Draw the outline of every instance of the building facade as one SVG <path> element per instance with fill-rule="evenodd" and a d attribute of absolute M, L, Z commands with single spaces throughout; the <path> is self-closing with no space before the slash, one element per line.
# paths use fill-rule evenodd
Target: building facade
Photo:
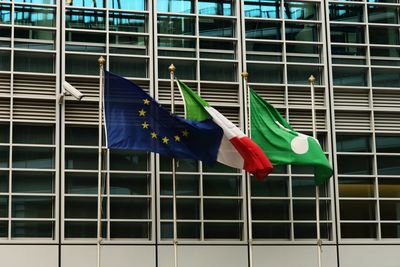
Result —
<path fill-rule="evenodd" d="M 176 76 L 188 84 L 233 122 L 243 128 L 245 123 L 243 70 L 249 72 L 249 85 L 275 106 L 298 131 L 311 135 L 312 126 L 309 75 L 316 76 L 315 91 L 318 138 L 334 168 L 334 177 L 320 189 L 321 232 L 323 240 L 322 267 L 375 267 L 400 266 L 400 74 L 399 1 L 393 0 L 335 1 L 331 0 L 131 0 L 0 0 L 0 262 L 2 266 L 33 266 L 48 267 L 96 266 L 98 168 L 102 169 L 102 231 L 101 266 L 173 266 L 172 228 L 172 159 L 138 151 L 106 151 L 104 137 L 102 160 L 98 159 L 99 136 L 98 131 L 99 57 L 104 56 L 108 70 L 134 81 L 166 106 L 170 105 L 170 84 L 168 67 L 172 62 L 176 67 Z M 187 160 L 180 160 L 177 169 L 178 266 L 192 267 L 209 266 L 249 266 L 250 249 L 254 267 L 317 266 L 315 200 L 312 169 L 292 166 L 279 167 L 263 182 L 251 181 L 251 220 L 247 215 L 246 177 L 241 171 L 217 164 L 210 166 Z M 86 95 L 80 102 L 70 96 L 60 99 L 64 79 Z M 176 90 L 176 110 L 183 115 L 183 102 Z M 253 235 L 249 243 L 248 229 L 250 225 Z"/>

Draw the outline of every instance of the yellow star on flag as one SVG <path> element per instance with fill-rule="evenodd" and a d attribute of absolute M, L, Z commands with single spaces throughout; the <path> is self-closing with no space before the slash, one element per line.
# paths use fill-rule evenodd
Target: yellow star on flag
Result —
<path fill-rule="evenodd" d="M 151 132 L 151 137 L 152 139 L 156 139 L 157 137 L 157 133 L 153 132 Z"/>
<path fill-rule="evenodd" d="M 149 128 L 149 124 L 145 121 L 146 122 L 142 123 L 143 129 L 148 129 Z"/>
<path fill-rule="evenodd" d="M 147 112 L 143 109 L 142 109 L 137 112 L 139 112 L 139 116 L 144 117 L 146 113 Z"/>
<path fill-rule="evenodd" d="M 176 135 L 175 134 L 174 138 L 176 142 L 180 142 L 180 136 Z"/>
<path fill-rule="evenodd" d="M 186 130 L 182 131 L 182 133 L 184 137 L 188 137 L 189 136 L 189 132 L 185 129 Z"/>
<path fill-rule="evenodd" d="M 163 143 L 168 144 L 169 140 L 167 137 L 163 137 L 162 140 Z"/>
<path fill-rule="evenodd" d="M 145 105 L 149 105 L 150 104 L 150 100 L 148 99 L 143 99 L 144 106 Z"/>

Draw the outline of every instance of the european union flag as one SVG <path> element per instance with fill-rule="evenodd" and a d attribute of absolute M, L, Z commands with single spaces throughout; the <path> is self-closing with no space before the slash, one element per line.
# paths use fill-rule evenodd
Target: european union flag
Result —
<path fill-rule="evenodd" d="M 222 129 L 218 126 L 210 119 L 200 122 L 186 120 L 171 113 L 162 107 L 150 96 L 134 83 L 119 76 L 106 71 L 105 74 L 105 91 L 104 98 L 107 141 L 108 148 L 138 150 L 154 152 L 179 158 L 185 158 L 202 161 L 208 163 L 215 162 L 223 133 Z"/>

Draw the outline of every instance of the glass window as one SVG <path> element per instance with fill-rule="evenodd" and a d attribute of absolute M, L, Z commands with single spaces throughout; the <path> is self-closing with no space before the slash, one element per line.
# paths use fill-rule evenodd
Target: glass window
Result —
<path fill-rule="evenodd" d="M 11 24 L 11 5 L 7 4 L 0 4 L 0 24 Z"/>
<path fill-rule="evenodd" d="M 199 176 L 197 175 L 182 175 L 178 174 L 180 175 L 176 175 L 176 195 L 183 195 L 188 196 L 199 195 L 199 182 Z M 172 175 L 162 175 L 160 179 L 160 193 L 163 195 L 172 195 L 172 187 L 173 183 L 172 179 Z"/>
<path fill-rule="evenodd" d="M 150 190 L 150 183 L 151 185 L 150 178 L 152 176 L 145 174 L 123 174 L 112 173 L 110 176 L 110 194 L 119 195 L 149 195 L 151 191 Z"/>
<path fill-rule="evenodd" d="M 245 26 L 246 34 L 246 38 L 251 39 L 263 39 L 280 40 L 281 38 L 281 23 L 274 22 L 256 21 L 246 21 Z"/>
<path fill-rule="evenodd" d="M 357 175 L 368 174 L 372 174 L 372 156 L 364 155 L 337 155 L 337 159 L 339 174 L 348 174 Z"/>
<path fill-rule="evenodd" d="M 398 156 L 377 156 L 377 170 L 379 175 L 400 175 L 400 157 Z"/>
<path fill-rule="evenodd" d="M 204 199 L 203 204 L 204 202 L 204 220 L 238 220 L 242 219 L 241 209 L 242 201 L 238 199 Z"/>
<path fill-rule="evenodd" d="M 55 9 L 51 8 L 45 8 L 26 6 L 15 6 L 14 19 L 15 24 L 20 25 L 38 26 L 49 27 L 55 27 Z"/>
<path fill-rule="evenodd" d="M 370 52 L 372 57 L 400 57 L 400 49 L 396 48 L 386 47 L 370 47 Z"/>
<path fill-rule="evenodd" d="M 377 152 L 390 153 L 400 153 L 400 136 L 392 136 L 376 134 L 376 150 Z"/>
<path fill-rule="evenodd" d="M 234 15 L 233 12 L 233 7 L 232 0 L 198 0 L 198 13 L 204 15 L 218 15 L 229 16 Z"/>
<path fill-rule="evenodd" d="M 113 170 L 127 170 L 142 171 L 146 171 L 148 168 L 148 154 L 144 152 L 133 151 L 125 150 L 114 150 L 110 151 L 110 169 Z"/>
<path fill-rule="evenodd" d="M 98 151 L 95 149 L 87 149 L 71 148 L 67 148 L 65 152 L 65 168 L 68 169 L 80 169 L 97 170 L 98 168 Z"/>
<path fill-rule="evenodd" d="M 50 172 L 20 172 L 14 171 L 12 177 L 12 189 L 14 193 L 54 193 L 54 173 Z"/>
<path fill-rule="evenodd" d="M 267 0 L 263 1 L 244 1 L 245 17 L 249 17 L 268 18 L 280 18 L 280 1 L 272 0 Z"/>
<path fill-rule="evenodd" d="M 136 14 L 117 12 L 110 12 L 109 15 L 109 27 L 110 31 L 115 31 L 138 32 L 145 32 L 147 31 L 146 26 L 146 19 L 145 15 L 141 14 Z"/>
<path fill-rule="evenodd" d="M 200 211 L 200 200 L 198 199 L 187 199 L 189 198 L 182 199 L 178 198 L 176 203 L 177 207 L 177 219 L 186 220 L 198 220 L 200 217 L 199 213 Z M 172 219 L 173 217 L 173 203 L 172 199 L 162 199 L 161 206 L 161 218 L 164 219 Z"/>
<path fill-rule="evenodd" d="M 379 197 L 382 198 L 400 198 L 400 181 L 399 179 L 387 178 L 380 178 L 378 179 L 379 187 Z"/>
<path fill-rule="evenodd" d="M 308 24 L 298 23 L 294 24 L 290 23 L 286 23 L 285 27 L 286 37 L 287 40 L 298 41 L 311 41 L 315 42 L 319 40 L 319 29 L 318 25 L 314 24 Z"/>
<path fill-rule="evenodd" d="M 352 68 L 334 67 L 333 70 L 333 81 L 334 85 L 338 85 L 343 86 L 343 85 L 352 86 L 367 86 L 367 69 L 361 68 Z"/>
<path fill-rule="evenodd" d="M 8 216 L 8 198 L 9 200 L 8 196 L 0 196 L 0 218 L 7 218 Z"/>
<path fill-rule="evenodd" d="M 106 16 L 104 11 L 90 10 L 79 10 L 67 9 L 66 14 L 66 28 L 74 28 L 89 29 L 104 30 L 105 28 L 105 16 Z"/>
<path fill-rule="evenodd" d="M 143 222 L 111 222 L 110 227 L 110 238 L 114 239 L 113 238 L 117 239 L 122 238 L 149 238 L 150 236 L 151 227 L 151 223 Z"/>
<path fill-rule="evenodd" d="M 110 200 L 110 218 L 113 219 L 150 219 L 150 203 L 149 199 L 140 199 L 116 197 L 112 197 Z"/>
<path fill-rule="evenodd" d="M 364 6 L 360 5 L 342 4 L 338 4 L 330 3 L 329 8 L 330 21 L 351 22 L 363 22 L 363 12 Z"/>
<path fill-rule="evenodd" d="M 55 233 L 54 232 L 54 222 L 49 221 L 13 221 L 11 227 L 11 234 L 13 238 L 50 238 L 54 237 Z"/>
<path fill-rule="evenodd" d="M 194 13 L 194 1 L 192 0 L 158 0 L 157 3 L 157 11 L 160 12 L 183 13 Z"/>
<path fill-rule="evenodd" d="M 400 238 L 400 224 L 392 223 L 381 223 L 381 237 L 384 238 Z"/>
<path fill-rule="evenodd" d="M 279 200 L 270 200 L 254 199 L 251 201 L 252 217 L 253 220 L 289 220 L 289 200 L 285 199 Z"/>
<path fill-rule="evenodd" d="M 252 82 L 263 83 L 282 83 L 283 81 L 283 66 L 281 65 L 276 65 L 254 64 L 248 64 L 247 69 L 248 67 L 248 72 L 252 74 L 251 79 Z"/>
<path fill-rule="evenodd" d="M 195 33 L 195 20 L 193 17 L 173 16 L 158 16 L 157 24 L 158 28 L 158 33 L 161 34 L 168 34 L 189 35 L 194 35 Z"/>
<path fill-rule="evenodd" d="M 208 62 L 202 61 L 200 65 L 200 76 L 201 80 L 218 81 L 236 81 L 237 79 L 236 63 L 224 62 Z"/>
<path fill-rule="evenodd" d="M 98 146 L 98 128 L 77 126 L 66 125 L 65 130 L 65 144 L 68 145 L 77 145 L 94 146 Z"/>
<path fill-rule="evenodd" d="M 247 41 L 246 44 L 246 54 L 247 60 L 264 61 L 274 61 L 278 62 L 282 61 L 282 44 L 274 44 L 255 42 L 251 42 Z"/>
<path fill-rule="evenodd" d="M 292 196 L 295 197 L 315 197 L 316 190 L 314 177 L 301 177 L 293 176 L 292 179 Z M 319 186 L 319 190 L 321 198 L 322 197 L 327 197 L 327 184 L 325 184 Z"/>
<path fill-rule="evenodd" d="M 13 143 L 36 144 L 54 144 L 54 126 L 28 125 L 22 125 L 14 124 L 13 135 Z"/>
<path fill-rule="evenodd" d="M 400 72 L 399 70 L 385 69 L 379 69 L 376 68 L 372 69 L 372 84 L 373 86 L 382 87 L 400 87 Z M 394 62 L 389 65 L 395 65 L 395 60 Z"/>
<path fill-rule="evenodd" d="M 70 0 L 70 4 L 71 6 L 86 7 L 104 8 L 105 6 L 105 0 L 90 0 L 92 1 L 84 0 Z M 138 0 L 134 0 L 136 1 Z M 119 0 L 118 2 L 120 2 Z M 123 2 L 125 2 L 124 0 Z M 68 4 L 68 1 L 67 2 Z"/>
<path fill-rule="evenodd" d="M 133 10 L 146 10 L 145 0 L 126 1 L 114 0 L 109 0 L 108 5 L 108 7 L 114 9 Z"/>
<path fill-rule="evenodd" d="M 77 218 L 96 219 L 97 217 L 97 197 L 65 197 L 65 218 Z M 103 203 L 103 217 L 105 213 L 106 215 L 106 199 L 104 198 L 102 199 Z"/>
<path fill-rule="evenodd" d="M 46 169 L 50 169 L 54 168 L 54 148 L 34 147 L 13 147 L 13 155 L 12 160 L 13 164 L 13 168 L 29 168 Z"/>
<path fill-rule="evenodd" d="M 11 57 L 11 53 L 8 51 L 0 51 L 0 71 L 10 71 Z"/>
<path fill-rule="evenodd" d="M 336 148 L 338 152 L 371 152 L 370 136 L 356 135 L 343 135 L 337 134 L 336 137 Z"/>
<path fill-rule="evenodd" d="M 288 223 L 257 223 L 253 222 L 252 227 L 253 238 L 258 239 L 289 239 L 290 237 L 290 224 Z"/>
<path fill-rule="evenodd" d="M 15 38 L 14 45 L 17 48 L 35 49 L 46 50 L 55 50 L 55 40 L 56 40 L 54 31 L 37 30 L 27 29 L 20 29 L 16 28 L 14 34 Z"/>
<path fill-rule="evenodd" d="M 179 159 L 179 164 L 177 164 L 176 169 L 177 172 L 197 172 L 199 168 L 198 163 L 198 161 L 187 159 Z M 160 156 L 160 170 L 165 171 L 172 171 L 172 158 L 164 156 Z"/>
<path fill-rule="evenodd" d="M 176 61 L 178 60 L 173 60 L 175 66 L 179 71 L 179 78 L 183 80 L 195 80 L 197 75 L 196 74 L 196 65 L 197 67 L 196 61 L 182 60 Z M 168 79 L 170 78 L 170 74 L 168 70 L 168 68 L 172 62 L 169 58 L 168 60 L 159 60 L 158 68 L 159 78 L 162 79 Z"/>
<path fill-rule="evenodd" d="M 67 75 L 68 74 L 90 75 L 98 75 L 99 71 L 98 62 L 97 63 L 98 57 L 98 56 L 76 55 L 66 55 L 66 61 L 65 65 Z"/>
<path fill-rule="evenodd" d="M 336 55 L 353 56 L 361 56 L 365 57 L 366 55 L 366 49 L 363 47 L 345 46 L 332 46 L 331 51 L 332 55 Z"/>
<path fill-rule="evenodd" d="M 7 124 L 0 124 L 0 143 L 8 143 L 9 141 L 9 125 Z"/>
<path fill-rule="evenodd" d="M 55 54 L 51 54 L 26 52 L 15 52 L 14 54 L 15 58 L 14 63 L 14 70 L 17 71 L 26 72 L 49 73 L 55 73 Z"/>
<path fill-rule="evenodd" d="M 339 196 L 342 197 L 374 197 L 374 180 L 369 178 L 351 178 L 345 177 L 347 178 L 340 178 L 339 181 Z"/>
<path fill-rule="evenodd" d="M 264 179 L 262 182 L 258 181 L 255 177 L 252 177 L 251 182 L 251 188 L 252 196 L 259 197 L 265 196 L 266 197 L 287 197 L 288 195 L 288 177 L 281 177 L 269 176 L 268 179 Z"/>
<path fill-rule="evenodd" d="M 337 43 L 364 43 L 364 29 L 363 27 L 351 26 L 331 25 L 331 41 Z"/>
<path fill-rule="evenodd" d="M 399 32 L 398 28 L 392 27 L 378 27 L 370 26 L 369 29 L 369 35 L 370 43 L 373 44 L 383 44 L 398 45 L 399 43 Z"/>
<path fill-rule="evenodd" d="M 125 77 L 137 77 L 146 78 L 148 75 L 148 59 L 135 58 L 129 57 L 111 57 L 110 60 L 110 69 L 113 73 L 118 74 Z"/>
<path fill-rule="evenodd" d="M 376 238 L 377 236 L 377 225 L 373 223 L 342 223 L 340 224 L 341 230 L 341 237 L 344 238 Z"/>
<path fill-rule="evenodd" d="M 368 21 L 371 23 L 384 23 L 397 24 L 398 22 L 398 11 L 397 7 L 383 6 L 378 6 L 368 5 Z"/>
<path fill-rule="evenodd" d="M 315 239 L 316 235 L 316 223 L 305 223 L 301 222 L 303 223 L 295 223 L 294 226 L 294 234 L 296 239 Z M 331 233 L 332 232 L 330 224 L 326 224 L 322 223 L 321 222 L 320 227 L 321 238 L 326 239 L 330 239 Z"/>
<path fill-rule="evenodd" d="M 199 21 L 199 35 L 202 36 L 223 37 L 234 37 L 234 22 L 231 20 L 222 19 L 210 18 L 200 18 Z"/>
<path fill-rule="evenodd" d="M 230 176 L 210 175 L 204 175 L 203 178 L 203 196 L 241 196 L 241 181 L 240 176 Z"/>
<path fill-rule="evenodd" d="M 376 207 L 376 202 L 372 200 L 365 201 L 353 200 L 340 200 L 340 219 L 343 220 L 374 220 L 376 219 L 376 215 L 375 211 Z"/>
<path fill-rule="evenodd" d="M 79 222 L 73 221 L 66 221 L 65 224 L 65 237 L 68 238 L 95 238 L 97 235 L 97 222 L 87 222 L 83 221 Z M 103 228 L 103 233 L 106 226 L 106 224 L 105 223 L 102 224 Z"/>
<path fill-rule="evenodd" d="M 379 201 L 380 211 L 380 219 L 383 220 L 399 220 L 400 218 L 400 211 L 399 209 L 400 205 L 400 201 L 398 200 L 381 200 Z"/>
<path fill-rule="evenodd" d="M 35 196 L 12 196 L 12 217 L 15 218 L 53 218 L 54 214 L 53 205 L 54 199 L 53 197 Z"/>
<path fill-rule="evenodd" d="M 285 19 L 306 20 L 316 20 L 318 19 L 318 15 L 317 13 L 318 7 L 317 3 L 295 2 L 286 2 L 285 0 L 284 7 L 284 17 Z"/>
<path fill-rule="evenodd" d="M 293 84 L 309 84 L 308 79 L 312 74 L 316 79 L 315 83 L 316 85 L 320 85 L 322 80 L 321 77 L 322 70 L 321 67 L 315 66 L 297 66 L 291 65 L 287 67 L 288 79 L 288 83 Z"/>
<path fill-rule="evenodd" d="M 0 168 L 8 168 L 9 164 L 9 147 L 7 146 L 0 146 Z"/>
<path fill-rule="evenodd" d="M 65 175 L 65 193 L 68 194 L 97 194 L 98 182 L 98 174 L 96 173 L 84 173 L 66 172 Z"/>
<path fill-rule="evenodd" d="M 233 239 L 240 240 L 242 239 L 243 225 L 242 223 L 204 223 L 204 238 L 207 239 Z"/>
<path fill-rule="evenodd" d="M 235 59 L 236 57 L 236 43 L 231 41 L 204 40 L 200 40 L 200 57 L 205 58 L 226 59 Z"/>
<path fill-rule="evenodd" d="M 8 171 L 0 171 L 0 193 L 5 193 L 9 191 L 9 175 Z"/>
<path fill-rule="evenodd" d="M 14 0 L 14 2 L 30 3 L 39 4 L 47 4 L 51 5 L 55 4 L 54 2 L 56 1 L 52 0 Z M 76 1 L 78 0 L 74 0 Z"/>

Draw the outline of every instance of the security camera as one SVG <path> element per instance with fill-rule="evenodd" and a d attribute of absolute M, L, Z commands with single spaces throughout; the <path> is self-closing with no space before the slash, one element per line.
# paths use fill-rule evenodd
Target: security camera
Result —
<path fill-rule="evenodd" d="M 70 84 L 68 82 L 64 81 L 63 84 L 63 89 L 75 98 L 80 101 L 84 96 L 82 93 Z"/>

